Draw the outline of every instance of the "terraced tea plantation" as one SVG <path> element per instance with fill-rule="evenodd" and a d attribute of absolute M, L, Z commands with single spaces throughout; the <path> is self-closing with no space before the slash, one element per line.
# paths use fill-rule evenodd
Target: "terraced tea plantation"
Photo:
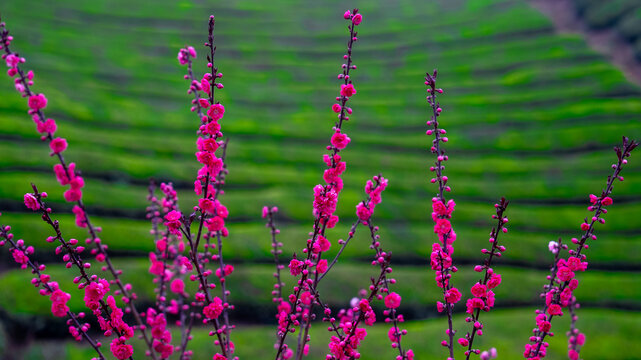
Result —
<path fill-rule="evenodd" d="M 434 305 L 440 297 L 428 259 L 435 236 L 430 215 L 435 186 L 429 183 L 430 138 L 424 134 L 429 113 L 422 76 L 437 66 L 443 89 L 441 122 L 449 134 L 447 173 L 457 207 L 452 221 L 458 235 L 454 258 L 460 270 L 453 282 L 465 295 L 479 276 L 471 270 L 481 259 L 480 248 L 487 247 L 494 202 L 504 195 L 511 201 L 505 254 L 495 266 L 505 280 L 497 290 L 497 310 L 488 314 L 480 348 L 496 347 L 502 359 L 519 359 L 534 325 L 534 310 L 552 258 L 547 242 L 579 236 L 590 193 L 600 193 L 616 157 L 611 148 L 625 135 L 641 140 L 641 91 L 578 36 L 558 35 L 546 18 L 521 0 L 282 1 L 278 0 L 111 2 L 4 0 L 0 10 L 15 38 L 13 44 L 36 74 L 35 90 L 48 96 L 47 114 L 58 121 L 58 134 L 71 143 L 65 157 L 81 168 L 87 184 L 84 199 L 125 278 L 148 304 L 155 298 L 146 254 L 154 248 L 145 214 L 148 178 L 175 182 L 183 211 L 197 204 L 192 185 L 199 165 L 194 157 L 198 120 L 190 111 L 190 95 L 175 53 L 187 43 L 199 50 L 197 73 L 205 70 L 204 47 L 209 13 L 216 16 L 217 65 L 224 74 L 225 88 L 216 94 L 226 110 L 222 130 L 229 139 L 227 187 L 222 199 L 230 211 L 230 236 L 225 245 L 225 257 L 238 269 L 228 280 L 239 330 L 232 335 L 240 359 L 270 359 L 275 337 L 270 236 L 260 216 L 263 204 L 278 205 L 285 255 L 301 251 L 311 229 L 313 186 L 322 182 L 322 154 L 331 135 L 335 115 L 331 110 L 346 41 L 345 22 L 340 15 L 349 7 L 359 7 L 364 15 L 354 53 L 354 83 L 358 90 L 351 103 L 354 113 L 343 129 L 353 140 L 343 154 L 348 167 L 338 213 L 343 222 L 329 233 L 333 242 L 346 236 L 367 179 L 381 171 L 390 183 L 374 216 L 386 248 L 390 249 L 409 333 L 407 341 L 420 359 L 446 355 L 440 344 L 445 326 Z M 626 182 L 615 184 L 613 206 L 587 252 L 590 270 L 579 275 L 579 327 L 587 336 L 584 359 L 639 359 L 638 351 L 629 342 L 641 337 L 641 156 L 633 155 L 623 172 Z M 73 217 L 52 172 L 53 162 L 10 79 L 3 75 L 0 87 L 0 223 L 12 225 L 15 235 L 36 246 L 36 258 L 51 265 L 51 274 L 59 280 L 74 278 L 45 241 L 51 230 L 21 203 L 32 182 L 45 191 L 67 237 L 85 238 L 84 230 L 75 228 Z M 91 348 L 69 341 L 64 324 L 50 315 L 50 302 L 30 287 L 30 272 L 18 270 L 6 248 L 0 249 L 0 313 L 4 327 L 0 351 L 8 359 L 84 359 L 92 357 Z M 345 307 L 378 271 L 370 265 L 369 237 L 359 233 L 321 289 L 334 309 Z M 394 358 L 385 326 L 375 327 L 362 347 L 364 359 Z M 555 327 L 547 359 L 567 359 L 567 315 Z M 324 359 L 328 334 L 321 323 L 314 326 L 310 359 Z M 211 359 L 213 344 L 202 327 L 192 345 L 196 359 Z M 72 311 L 83 311 L 82 294 L 67 283 Z M 457 327 L 463 329 L 464 303 L 457 305 Z M 289 291 L 295 280 L 288 273 L 284 280 Z"/>

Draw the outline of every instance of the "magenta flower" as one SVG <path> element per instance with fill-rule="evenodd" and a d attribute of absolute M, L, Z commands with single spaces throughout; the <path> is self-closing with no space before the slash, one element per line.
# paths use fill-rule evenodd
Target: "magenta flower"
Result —
<path fill-rule="evenodd" d="M 110 349 L 113 355 L 119 360 L 124 360 L 130 358 L 133 354 L 133 345 L 125 344 L 125 340 L 121 337 L 119 338 L 115 338 L 110 345 Z"/>
<path fill-rule="evenodd" d="M 452 229 L 450 221 L 446 219 L 437 219 L 436 223 L 434 227 L 434 232 L 440 235 L 444 235 L 450 232 L 451 228 Z"/>
<path fill-rule="evenodd" d="M 390 309 L 395 309 L 399 307 L 401 303 L 401 296 L 394 292 L 392 292 L 386 296 L 384 300 L 385 306 Z"/>
<path fill-rule="evenodd" d="M 355 94 L 356 94 L 356 90 L 354 86 L 351 83 L 346 85 L 345 84 L 341 85 L 340 95 L 341 93 L 341 95 L 349 98 Z"/>
<path fill-rule="evenodd" d="M 40 205 L 38 201 L 33 194 L 27 192 L 24 196 L 24 203 L 26 207 L 34 211 L 40 209 Z"/>
<path fill-rule="evenodd" d="M 355 15 L 354 16 L 352 19 L 353 24 L 356 25 L 357 25 L 361 24 L 362 20 L 362 16 L 360 13 Z"/>
<path fill-rule="evenodd" d="M 207 112 L 207 116 L 208 115 L 215 121 L 217 121 L 221 119 L 224 115 L 225 109 L 223 105 L 221 104 L 213 104 Z"/>
<path fill-rule="evenodd" d="M 58 154 L 62 152 L 66 149 L 68 145 L 66 139 L 62 138 L 56 138 L 52 140 L 51 139 L 50 145 L 49 143 L 51 149 L 54 154 Z"/>
<path fill-rule="evenodd" d="M 219 317 L 223 310 L 223 305 L 222 300 L 218 297 L 214 297 L 214 298 L 210 304 L 203 308 L 203 313 L 207 319 L 214 320 L 212 319 L 216 319 Z"/>
<path fill-rule="evenodd" d="M 47 105 L 47 99 L 44 94 L 36 94 L 38 95 L 33 95 L 29 97 L 28 102 L 28 107 L 33 110 L 37 110 L 44 109 Z"/>
<path fill-rule="evenodd" d="M 339 149 L 343 149 L 350 143 L 351 139 L 345 134 L 340 132 L 336 132 L 331 138 L 331 143 L 335 148 Z"/>

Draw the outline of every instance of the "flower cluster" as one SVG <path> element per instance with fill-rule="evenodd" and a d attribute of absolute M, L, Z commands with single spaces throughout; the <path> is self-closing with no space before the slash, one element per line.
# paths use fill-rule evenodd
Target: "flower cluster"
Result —
<path fill-rule="evenodd" d="M 81 323 L 81 320 L 85 317 L 84 313 L 75 314 L 71 312 L 67 304 L 71 298 L 70 294 L 60 289 L 58 283 L 52 280 L 50 275 L 45 273 L 46 266 L 31 260 L 28 256 L 33 254 L 35 250 L 32 246 L 26 246 L 22 238 L 14 242 L 14 235 L 10 232 L 12 227 L 0 225 L 0 247 L 9 243 L 15 261 L 20 264 L 22 269 L 30 268 L 33 276 L 31 284 L 40 289 L 39 294 L 42 296 L 48 296 L 51 302 L 51 312 L 53 316 L 60 317 L 68 317 L 67 324 L 69 333 L 77 341 L 82 341 L 83 338 L 93 347 L 100 359 L 105 359 L 100 349 L 101 343 L 94 340 L 88 333 L 90 326 L 88 322 Z"/>
<path fill-rule="evenodd" d="M 472 286 L 470 290 L 473 296 L 467 300 L 466 305 L 468 316 L 465 321 L 472 324 L 472 330 L 467 332 L 466 335 L 458 340 L 460 345 L 468 349 L 464 352 L 467 360 L 471 354 L 481 354 L 480 349 L 474 349 L 473 346 L 475 336 L 483 336 L 483 324 L 480 320 L 480 310 L 487 312 L 494 307 L 495 295 L 492 290 L 500 285 L 502 279 L 500 274 L 496 273 L 492 267 L 492 262 L 495 257 L 501 257 L 503 252 L 506 250 L 505 246 L 499 244 L 499 235 L 507 232 L 506 224 L 509 219 L 503 215 L 509 203 L 504 197 L 500 202 L 495 204 L 496 214 L 491 217 L 497 220 L 497 225 L 491 230 L 489 241 L 491 245 L 491 249 L 482 249 L 481 251 L 486 257 L 484 264 L 475 266 L 474 270 L 480 273 L 484 273 L 483 277 L 476 283 Z"/>
<path fill-rule="evenodd" d="M 48 104 L 48 100 L 44 94 L 34 92 L 31 88 L 34 84 L 34 74 L 32 70 L 25 72 L 20 66 L 26 62 L 25 58 L 12 51 L 10 47 L 13 37 L 9 33 L 4 22 L 0 22 L 0 50 L 4 51 L 2 57 L 6 62 L 9 68 L 7 74 L 13 79 L 16 90 L 27 99 L 28 113 L 35 123 L 37 132 L 41 135 L 41 139 L 48 142 L 51 153 L 58 161 L 54 166 L 54 173 L 59 183 L 63 186 L 70 186 L 64 193 L 64 197 L 67 202 L 74 203 L 73 212 L 76 218 L 76 226 L 86 228 L 89 236 L 86 240 L 86 244 L 95 244 L 95 248 L 91 250 L 91 254 L 95 256 L 97 261 L 106 263 L 102 271 L 108 271 L 114 279 L 123 300 L 126 304 L 128 311 L 132 312 L 148 347 L 151 351 L 151 343 L 148 337 L 135 305 L 136 294 L 132 292 L 132 285 L 123 283 L 120 279 L 120 271 L 113 266 L 107 252 L 107 247 L 103 245 L 98 235 L 102 228 L 93 225 L 86 211 L 82 198 L 82 190 L 85 185 L 84 180 L 73 162 L 67 163 L 62 154 L 68 146 L 66 139 L 58 137 L 54 137 L 58 127 L 55 120 L 45 116 L 44 110 Z"/>
<path fill-rule="evenodd" d="M 233 271 L 233 266 L 224 263 L 222 250 L 223 244 L 222 238 L 228 236 L 228 231 L 225 225 L 229 212 L 219 199 L 227 172 L 225 162 L 227 143 L 219 140 L 222 136 L 220 121 L 225 113 L 225 107 L 214 99 L 215 89 L 223 89 L 223 84 L 218 81 L 223 75 L 214 64 L 215 47 L 214 42 L 214 30 L 215 20 L 213 14 L 209 20 L 209 33 L 208 40 L 205 44 L 209 51 L 207 56 L 209 72 L 205 73 L 201 79 L 197 80 L 192 69 L 192 62 L 197 56 L 196 51 L 191 46 L 180 50 L 178 56 L 180 64 L 188 66 L 185 79 L 190 80 L 189 94 L 193 94 L 192 111 L 198 114 L 200 122 L 196 158 L 202 166 L 194 183 L 194 191 L 200 197 L 194 213 L 185 218 L 178 210 L 170 211 L 165 217 L 165 224 L 171 233 L 178 236 L 185 235 L 190 249 L 188 258 L 191 262 L 191 267 L 197 272 L 189 278 L 199 283 L 199 289 L 191 306 L 203 305 L 204 322 L 212 323 L 215 329 L 209 334 L 217 337 L 216 343 L 220 346 L 221 353 L 216 355 L 222 358 L 231 358 L 235 347 L 229 337 L 234 326 L 230 325 L 228 312 L 234 308 L 227 300 L 230 294 L 225 285 L 225 280 Z M 204 266 L 211 261 L 218 261 L 218 268 L 215 273 L 221 288 L 221 297 L 212 297 L 209 290 L 215 288 L 215 284 L 210 282 L 208 278 L 213 272 Z M 200 218 L 197 233 L 191 233 L 190 225 L 194 218 Z M 204 240 L 204 252 L 199 251 L 200 240 Z M 215 154 L 220 148 L 222 152 L 220 157 Z M 210 251 L 216 248 L 218 252 L 212 255 Z M 217 243 L 209 243 L 213 238 Z M 201 98 L 201 92 L 206 95 Z"/>
<path fill-rule="evenodd" d="M 295 254 L 289 265 L 291 274 L 295 276 L 302 275 L 294 288 L 293 293 L 289 295 L 290 306 L 279 306 L 279 322 L 278 335 L 280 340 L 277 346 L 276 360 L 288 352 L 288 347 L 285 341 L 287 334 L 296 330 L 291 326 L 299 326 L 302 319 L 301 333 L 302 342 L 298 350 L 299 355 L 309 340 L 308 335 L 313 315 L 309 316 L 314 305 L 319 302 L 316 295 L 316 289 L 319 280 L 327 270 L 327 261 L 322 258 L 322 254 L 330 249 L 331 243 L 325 236 L 326 229 L 334 228 L 339 220 L 335 214 L 339 194 L 343 188 L 343 181 L 341 176 L 346 169 L 346 164 L 342 159 L 339 153 L 347 147 L 351 140 L 343 131 L 342 126 L 344 121 L 348 121 L 352 110 L 347 104 L 351 97 L 357 93 L 350 76 L 350 70 L 357 69 L 352 60 L 352 52 L 353 44 L 358 40 L 356 28 L 362 21 L 362 15 L 358 13 L 358 9 L 345 12 L 344 19 L 349 21 L 348 28 L 350 32 L 347 49 L 347 53 L 342 58 L 346 61 L 342 66 L 342 71 L 337 78 L 342 81 L 339 93 L 332 107 L 338 118 L 333 129 L 334 132 L 327 147 L 329 154 L 324 154 L 323 159 L 327 167 L 322 176 L 327 185 L 318 184 L 314 188 L 313 212 L 314 220 L 313 230 L 303 251 L 306 255 L 306 259 L 302 261 L 297 259 Z M 306 304 L 302 298 L 302 294 L 311 295 L 314 300 Z M 316 270 L 310 271 L 311 267 Z"/>
<path fill-rule="evenodd" d="M 437 302 L 437 311 L 445 312 L 448 318 L 448 327 L 445 332 L 450 341 L 444 340 L 440 343 L 449 350 L 450 359 L 454 359 L 454 346 L 453 341 L 455 332 L 452 326 L 453 306 L 462 298 L 459 290 L 451 285 L 452 274 L 458 271 L 452 260 L 453 250 L 453 244 L 456 239 L 456 235 L 450 222 L 455 206 L 454 200 L 445 200 L 444 193 L 452 190 L 447 184 L 449 178 L 442 173 L 445 168 L 443 163 L 450 159 L 441 148 L 441 143 L 448 142 L 445 129 L 439 127 L 438 117 L 441 115 L 442 109 L 436 97 L 437 93 L 442 94 L 444 90 L 436 87 L 436 80 L 437 72 L 435 69 L 432 74 L 426 72 L 425 83 L 428 93 L 427 100 L 432 109 L 431 117 L 426 124 L 432 128 L 426 131 L 426 135 L 435 135 L 430 150 L 436 157 L 435 165 L 430 167 L 430 171 L 435 173 L 435 177 L 431 178 L 430 182 L 439 184 L 437 195 L 432 200 L 432 218 L 435 224 L 434 231 L 438 236 L 439 242 L 433 243 L 430 259 L 432 269 L 436 274 L 435 279 L 438 287 L 442 288 L 444 302 Z"/>
<path fill-rule="evenodd" d="M 589 219 L 585 218 L 579 228 L 584 232 L 580 239 L 572 238 L 572 243 L 576 245 L 576 249 L 568 249 L 568 259 L 559 258 L 560 248 L 559 244 L 550 243 L 550 248 L 555 254 L 555 264 L 552 268 L 552 274 L 549 278 L 550 282 L 544 289 L 545 306 L 542 310 L 536 309 L 536 323 L 537 327 L 533 329 L 533 334 L 530 338 L 530 343 L 525 345 L 524 358 L 538 360 L 546 356 L 548 343 L 544 341 L 548 335 L 552 336 L 551 329 L 551 323 L 554 317 L 564 315 L 563 308 L 568 308 L 574 306 L 575 299 L 573 293 L 579 284 L 576 274 L 587 269 L 586 255 L 581 252 L 588 248 L 587 240 L 596 241 L 597 237 L 594 233 L 594 227 L 596 223 L 604 224 L 605 220 L 602 216 L 608 212 L 606 207 L 612 205 L 613 201 L 610 195 L 613 189 L 614 180 L 624 181 L 624 178 L 620 175 L 623 165 L 627 164 L 631 152 L 639 144 L 623 136 L 622 145 L 614 148 L 618 161 L 612 165 L 613 173 L 607 179 L 606 185 L 600 196 L 590 195 L 588 211 L 595 213 Z"/>

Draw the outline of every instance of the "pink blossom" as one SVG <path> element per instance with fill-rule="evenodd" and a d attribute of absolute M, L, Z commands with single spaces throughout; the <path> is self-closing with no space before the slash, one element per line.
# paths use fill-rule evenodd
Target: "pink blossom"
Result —
<path fill-rule="evenodd" d="M 224 228 L 225 222 L 223 218 L 219 216 L 215 216 L 206 220 L 206 225 L 208 230 L 214 232 L 220 231 Z"/>
<path fill-rule="evenodd" d="M 17 249 L 12 249 L 12 255 L 16 263 L 23 265 L 23 266 L 27 264 L 29 260 L 28 256 L 22 251 Z"/>
<path fill-rule="evenodd" d="M 62 152 L 66 149 L 68 145 L 66 139 L 62 138 L 55 138 L 49 144 L 51 149 L 54 154 L 58 154 Z"/>
<path fill-rule="evenodd" d="M 209 110 L 207 111 L 207 115 L 213 119 L 215 121 L 217 121 L 221 119 L 224 115 L 225 109 L 223 105 L 218 103 L 211 106 Z"/>
<path fill-rule="evenodd" d="M 571 280 L 575 275 L 573 271 L 568 267 L 563 266 L 558 269 L 557 273 L 557 277 L 563 282 Z"/>
<path fill-rule="evenodd" d="M 445 299 L 448 303 L 453 304 L 458 303 L 456 302 L 460 301 L 462 295 L 461 295 L 460 291 L 456 288 L 451 288 L 451 289 L 447 291 L 445 295 Z"/>
<path fill-rule="evenodd" d="M 223 305 L 222 300 L 218 297 L 214 297 L 214 298 L 210 304 L 204 307 L 203 312 L 206 318 L 210 319 L 211 320 L 216 319 L 219 317 L 223 310 Z"/>
<path fill-rule="evenodd" d="M 326 272 L 328 268 L 328 261 L 325 259 L 323 259 L 319 261 L 316 268 L 317 268 L 317 272 L 322 274 Z"/>
<path fill-rule="evenodd" d="M 133 349 L 132 345 L 125 344 L 124 340 L 121 338 L 115 338 L 110 345 L 110 349 L 113 355 L 119 360 L 124 360 L 130 358 L 133 354 Z"/>
<path fill-rule="evenodd" d="M 340 93 L 342 96 L 349 97 L 354 96 L 352 95 L 356 94 L 356 90 L 354 86 L 351 83 L 346 85 L 345 84 L 341 85 L 341 88 Z"/>
<path fill-rule="evenodd" d="M 8 54 L 5 59 L 7 67 L 11 68 L 15 68 L 20 62 L 20 58 L 14 54 Z"/>
<path fill-rule="evenodd" d="M 66 201 L 69 202 L 74 202 L 79 201 L 82 197 L 82 191 L 78 189 L 73 189 L 73 188 L 65 191 L 63 195 Z"/>
<path fill-rule="evenodd" d="M 340 113 L 342 108 L 341 105 L 335 103 L 335 104 L 332 105 L 332 111 L 334 111 L 336 113 Z"/>
<path fill-rule="evenodd" d="M 313 249 L 314 253 L 325 252 L 329 250 L 331 246 L 331 244 L 328 239 L 321 235 L 318 235 L 318 236 L 315 243 L 314 244 Z"/>
<path fill-rule="evenodd" d="M 391 342 L 395 343 L 399 343 L 398 342 L 400 338 L 400 330 L 396 327 L 391 327 L 388 331 L 388 336 Z"/>
<path fill-rule="evenodd" d="M 203 91 L 204 92 L 209 95 L 211 94 L 211 86 L 208 80 L 204 78 L 201 81 L 201 87 Z"/>
<path fill-rule="evenodd" d="M 487 283 L 487 285 L 488 289 L 492 289 L 500 285 L 501 281 L 501 275 L 496 273 L 493 273 Z"/>
<path fill-rule="evenodd" d="M 360 202 L 356 207 L 356 213 L 358 217 L 361 221 L 365 223 L 368 222 L 372 215 L 372 212 L 365 206 L 363 202 Z"/>
<path fill-rule="evenodd" d="M 290 272 L 293 276 L 297 276 L 302 272 L 303 268 L 304 262 L 296 259 L 295 258 L 290 261 L 289 267 L 290 271 Z"/>
<path fill-rule="evenodd" d="M 100 300 L 102 300 L 105 294 L 109 292 L 109 282 L 103 278 L 98 281 L 92 282 L 84 288 L 85 292 L 84 300 L 87 307 L 93 310 L 100 308 Z"/>
<path fill-rule="evenodd" d="M 50 300 L 52 301 L 51 310 L 53 315 L 57 317 L 65 317 L 69 311 L 69 307 L 66 305 L 71 296 L 67 293 L 66 293 L 59 289 L 57 289 L 50 295 Z"/>
<path fill-rule="evenodd" d="M 476 283 L 476 284 L 472 286 L 471 291 L 472 294 L 477 297 L 485 297 L 487 294 L 487 288 L 485 285 L 478 283 Z"/>
<path fill-rule="evenodd" d="M 224 356 L 218 353 L 216 353 L 213 358 L 213 360 L 227 360 L 227 357 Z"/>
<path fill-rule="evenodd" d="M 445 219 L 437 219 L 436 223 L 434 227 L 434 232 L 441 235 L 444 235 L 450 232 L 451 228 L 451 224 L 449 220 Z"/>
<path fill-rule="evenodd" d="M 459 344 L 464 347 L 467 347 L 469 343 L 468 339 L 464 338 L 459 338 L 458 341 Z"/>
<path fill-rule="evenodd" d="M 65 185 L 69 184 L 70 180 L 62 164 L 55 164 L 54 167 L 54 172 L 59 183 L 64 186 Z M 70 166 L 74 163 L 70 164 L 69 168 L 72 168 Z M 70 172 L 73 174 L 72 170 Z"/>
<path fill-rule="evenodd" d="M 188 51 L 190 56 L 195 59 L 197 56 L 197 54 L 195 50 L 192 46 L 188 46 L 187 48 L 187 52 Z"/>
<path fill-rule="evenodd" d="M 608 206 L 613 204 L 613 202 L 612 198 L 608 197 L 604 197 L 601 202 L 602 205 L 604 206 Z"/>
<path fill-rule="evenodd" d="M 362 15 L 360 14 L 356 14 L 352 19 L 353 24 L 355 25 L 359 25 L 362 21 Z"/>
<path fill-rule="evenodd" d="M 395 309 L 399 307 L 401 303 L 401 296 L 394 292 L 392 292 L 386 296 L 384 300 L 385 306 L 390 309 Z"/>
<path fill-rule="evenodd" d="M 182 279 L 175 279 L 171 282 L 170 287 L 171 291 L 177 294 L 182 294 L 184 293 L 185 285 Z"/>
<path fill-rule="evenodd" d="M 72 211 L 75 215 L 75 220 L 76 226 L 83 228 L 87 227 L 87 220 L 85 211 L 79 206 L 75 204 L 72 210 Z"/>
<path fill-rule="evenodd" d="M 57 127 L 56 122 L 52 119 L 47 119 L 45 122 L 37 121 L 37 131 L 42 134 L 46 133 L 51 134 L 55 133 L 57 129 Z"/>
<path fill-rule="evenodd" d="M 38 201 L 34 195 L 30 193 L 26 193 L 24 196 L 24 203 L 26 207 L 34 211 L 40 209 L 40 205 Z"/>
<path fill-rule="evenodd" d="M 313 205 L 314 211 L 315 216 L 329 216 L 333 214 L 336 209 L 338 198 L 337 193 L 333 190 L 326 191 L 322 185 L 316 185 L 314 188 L 314 194 L 315 196 Z"/>
<path fill-rule="evenodd" d="M 343 149 L 349 144 L 351 140 L 347 135 L 340 132 L 335 132 L 337 133 L 334 133 L 330 140 L 332 145 L 336 148 L 339 149 Z"/>
<path fill-rule="evenodd" d="M 199 206 L 203 212 L 206 212 L 210 214 L 214 214 L 215 210 L 215 206 L 213 200 L 209 199 L 202 198 L 198 200 L 199 202 Z"/>
<path fill-rule="evenodd" d="M 556 304 L 552 304 L 550 305 L 549 305 L 547 310 L 548 314 L 553 315 L 563 315 L 563 313 L 560 305 Z"/>
<path fill-rule="evenodd" d="M 47 105 L 47 99 L 44 94 L 36 94 L 38 95 L 33 95 L 29 97 L 28 102 L 28 107 L 33 110 L 37 110 L 44 109 Z"/>
<path fill-rule="evenodd" d="M 172 234 L 176 235 L 180 234 L 180 227 L 181 223 L 180 220 L 182 216 L 180 212 L 176 210 L 172 210 L 166 215 L 165 216 L 165 222 L 163 223 L 168 229 Z"/>

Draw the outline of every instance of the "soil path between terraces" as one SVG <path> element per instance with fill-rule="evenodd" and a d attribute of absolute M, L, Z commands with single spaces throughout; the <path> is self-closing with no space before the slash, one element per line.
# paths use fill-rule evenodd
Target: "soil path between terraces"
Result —
<path fill-rule="evenodd" d="M 606 56 L 612 63 L 622 70 L 628 80 L 638 86 L 641 86 L 641 62 L 636 58 L 631 44 L 622 38 L 612 29 L 597 30 L 589 28 L 581 18 L 577 14 L 571 0 L 529 0 L 530 5 L 544 14 L 551 19 L 559 33 L 576 33 L 581 34 L 592 48 Z"/>

